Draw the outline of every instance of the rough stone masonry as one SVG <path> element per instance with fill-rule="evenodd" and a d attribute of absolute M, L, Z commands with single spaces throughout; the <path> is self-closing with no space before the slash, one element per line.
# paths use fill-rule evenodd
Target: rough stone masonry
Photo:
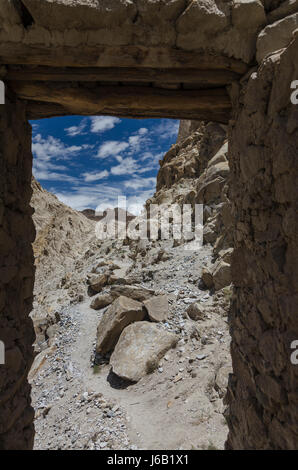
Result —
<path fill-rule="evenodd" d="M 29 204 L 32 157 L 30 148 L 31 132 L 27 119 L 72 114 L 108 114 L 137 117 L 169 117 L 216 121 L 230 124 L 229 157 L 232 170 L 230 197 L 233 205 L 235 253 L 232 264 L 235 289 L 230 321 L 234 373 L 230 378 L 227 400 L 229 406 L 226 414 L 230 428 L 227 449 L 298 449 L 297 410 L 297 367 L 290 362 L 290 343 L 298 337 L 298 275 L 297 174 L 298 106 L 290 102 L 291 83 L 298 79 L 297 1 L 263 0 L 77 0 L 0 0 L 0 77 L 6 84 L 6 104 L 0 107 L 1 184 L 0 189 L 0 338 L 6 345 L 6 365 L 1 367 L 0 414 L 0 449 L 31 449 L 34 436 L 33 420 L 27 376 L 32 360 L 33 329 L 28 315 L 31 309 L 34 272 L 31 243 L 35 237 Z"/>
<path fill-rule="evenodd" d="M 33 444 L 33 423 L 34 411 L 30 405 L 30 388 L 26 378 L 33 360 L 33 351 L 32 344 L 34 337 L 32 321 L 29 315 L 32 308 L 34 275 L 34 262 L 31 244 L 35 237 L 35 231 L 32 219 L 32 210 L 30 206 L 31 192 L 30 185 L 32 168 L 31 141 L 31 128 L 26 119 L 25 104 L 7 94 L 5 106 L 1 106 L 0 121 L 0 178 L 1 182 L 0 187 L 0 308 L 1 314 L 0 339 L 5 343 L 5 364 L 1 365 L 0 386 L 0 414 L 1 418 L 0 427 L 0 449 L 30 449 Z"/>

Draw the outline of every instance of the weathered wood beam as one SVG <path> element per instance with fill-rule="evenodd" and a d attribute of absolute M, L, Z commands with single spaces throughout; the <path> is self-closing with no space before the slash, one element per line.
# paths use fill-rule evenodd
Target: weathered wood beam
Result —
<path fill-rule="evenodd" d="M 27 100 L 27 104 L 26 108 L 27 114 L 27 118 L 31 120 L 48 118 L 66 116 L 74 114 L 71 113 L 61 105 L 54 103 L 49 103 L 34 101 Z"/>
<path fill-rule="evenodd" d="M 142 112 L 129 109 L 121 112 L 108 112 L 110 113 L 102 112 L 98 113 L 82 112 L 79 114 L 82 116 L 115 116 L 121 118 L 142 119 L 146 119 L 150 118 L 155 119 L 159 119 L 163 118 L 180 120 L 180 119 L 218 122 L 224 124 L 228 124 L 228 118 L 227 114 L 219 113 L 215 114 L 214 112 L 205 111 L 187 112 L 186 111 L 171 113 L 170 112 L 161 114 L 160 112 Z M 27 101 L 27 118 L 31 120 L 43 119 L 48 118 L 66 116 L 78 115 L 77 111 L 72 112 L 62 106 L 51 103 L 45 103 L 41 104 L 34 101 Z"/>
<path fill-rule="evenodd" d="M 150 117 L 184 119 L 195 119 L 210 120 L 225 123 L 229 120 L 231 107 L 230 99 L 225 88 L 221 88 L 198 90 L 171 90 L 149 87 L 101 86 L 88 86 L 81 84 L 65 86 L 65 83 L 50 83 L 38 82 L 12 81 L 7 83 L 8 87 L 21 99 L 39 102 L 40 109 L 42 109 L 42 103 L 51 103 L 63 107 L 68 114 L 95 115 L 113 115 L 125 117 Z"/>
<path fill-rule="evenodd" d="M 215 70 L 181 69 L 131 68 L 108 68 L 104 67 L 82 68 L 78 68 L 36 67 L 8 67 L 6 75 L 6 80 L 21 81 L 36 81 L 97 82 L 103 81 L 124 82 L 153 82 L 172 83 L 177 84 L 181 83 L 206 85 L 213 86 L 224 86 L 240 78 L 238 73 L 228 70 Z"/>
<path fill-rule="evenodd" d="M 184 69 L 188 68 L 204 70 L 230 70 L 242 75 L 248 70 L 248 65 L 241 61 L 222 55 L 209 54 L 203 51 L 184 51 L 177 49 L 157 47 L 150 48 L 139 46 L 88 46 L 72 47 L 62 46 L 58 47 L 36 46 L 24 44 L 8 43 L 2 42 L 0 45 L 0 64 L 5 65 L 29 65 L 59 67 L 112 67 L 163 68 L 173 68 Z"/>

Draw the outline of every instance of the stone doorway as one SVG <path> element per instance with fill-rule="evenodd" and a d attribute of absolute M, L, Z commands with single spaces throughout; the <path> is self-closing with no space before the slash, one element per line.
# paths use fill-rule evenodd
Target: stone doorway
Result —
<path fill-rule="evenodd" d="M 28 316 L 31 309 L 34 274 L 32 248 L 34 233 L 29 203 L 31 195 L 31 132 L 27 119 L 77 113 L 128 116 L 157 116 L 230 122 L 230 162 L 233 175 L 231 192 L 234 209 L 234 235 L 235 252 L 232 265 L 235 294 L 230 316 L 234 373 L 231 377 L 228 392 L 230 433 L 226 447 L 232 449 L 294 449 L 298 447 L 297 420 L 297 366 L 291 363 L 291 343 L 298 338 L 297 307 L 297 173 L 296 154 L 298 145 L 297 108 L 290 100 L 292 82 L 297 79 L 297 34 L 292 34 L 296 25 L 288 27 L 286 39 L 280 40 L 273 35 L 267 44 L 259 34 L 269 24 L 295 16 L 292 11 L 280 9 L 278 1 L 213 2 L 209 11 L 198 2 L 179 0 L 168 2 L 109 2 L 111 9 L 102 9 L 95 0 L 87 3 L 82 0 L 74 8 L 70 2 L 25 0 L 12 2 L 4 0 L 0 14 L 4 27 L 1 33 L 1 78 L 7 86 L 5 106 L 1 107 L 0 124 L 1 174 L 0 238 L 1 258 L 1 335 L 5 338 L 8 365 L 1 377 L 1 408 L 0 445 L 2 449 L 31 448 L 33 440 L 33 419 L 27 375 L 32 359 L 33 328 Z"/>

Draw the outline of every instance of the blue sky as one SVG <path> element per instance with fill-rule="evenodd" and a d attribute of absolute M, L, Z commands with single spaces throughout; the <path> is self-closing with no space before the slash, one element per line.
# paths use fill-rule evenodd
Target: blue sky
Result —
<path fill-rule="evenodd" d="M 171 120 L 143 119 L 145 120 L 123 119 L 107 116 L 93 117 L 69 116 L 35 121 L 31 122 L 33 129 L 32 149 L 33 153 L 33 172 L 36 178 L 44 188 L 53 193 L 64 203 L 77 210 L 88 208 L 103 210 L 108 207 L 117 207 L 118 196 L 126 196 L 129 210 L 134 213 L 139 213 L 142 206 L 146 200 L 154 194 L 159 163 L 172 144 L 176 141 L 178 131 L 179 121 Z"/>

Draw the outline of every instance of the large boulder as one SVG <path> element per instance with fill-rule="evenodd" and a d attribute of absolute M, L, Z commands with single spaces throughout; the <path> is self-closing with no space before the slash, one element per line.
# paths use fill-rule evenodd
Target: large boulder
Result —
<path fill-rule="evenodd" d="M 205 317 L 205 312 L 203 307 L 199 302 L 195 302 L 189 306 L 187 310 L 187 314 L 189 317 L 190 318 L 195 321 L 204 319 Z"/>
<path fill-rule="evenodd" d="M 209 268 L 203 268 L 201 278 L 206 287 L 210 289 L 214 287 L 215 291 L 219 290 L 225 287 L 230 285 L 232 281 L 231 271 L 231 267 L 229 263 L 231 254 L 231 248 L 222 252 L 223 254 L 223 258 L 218 258 L 216 262 Z"/>
<path fill-rule="evenodd" d="M 99 294 L 94 297 L 91 302 L 90 307 L 95 310 L 98 310 L 108 306 L 109 305 L 114 301 L 114 297 L 109 293 L 104 293 L 106 294 Z"/>
<path fill-rule="evenodd" d="M 202 271 L 201 277 L 202 281 L 207 288 L 210 289 L 214 286 L 213 276 L 211 270 L 207 268 L 203 268 Z"/>
<path fill-rule="evenodd" d="M 146 375 L 154 371 L 158 366 L 160 360 L 168 350 L 176 345 L 178 340 L 177 336 L 161 329 L 156 325 L 151 323 L 142 321 L 133 324 L 129 326 L 123 331 L 112 355 L 110 361 L 113 371 L 117 375 L 122 378 L 131 381 L 136 382 Z"/>
<path fill-rule="evenodd" d="M 229 264 L 221 259 L 219 259 L 214 268 L 213 273 L 213 278 L 214 286 L 216 291 L 221 289 L 231 284 L 232 280 L 231 273 L 231 269 L 230 264 Z"/>
<path fill-rule="evenodd" d="M 123 296 L 121 296 L 113 302 L 104 314 L 98 326 L 97 333 L 97 337 L 96 352 L 100 354 L 104 355 L 113 350 L 124 328 L 134 322 L 143 320 L 145 316 L 145 311 L 141 303 Z"/>
<path fill-rule="evenodd" d="M 114 297 L 123 296 L 142 302 L 142 301 L 150 299 L 154 294 L 154 291 L 140 286 L 122 285 L 115 285 L 111 287 L 111 293 Z"/>
<path fill-rule="evenodd" d="M 39 352 L 45 349 L 51 345 L 51 340 L 56 333 L 58 329 L 58 324 L 60 320 L 60 314 L 57 312 L 48 312 L 45 316 L 35 317 L 33 319 L 33 323 L 36 336 L 35 345 L 35 350 Z"/>
<path fill-rule="evenodd" d="M 147 300 L 146 299 L 143 303 L 148 313 L 148 315 L 151 321 L 157 322 L 161 322 L 167 320 L 169 313 L 169 306 L 168 299 L 166 295 L 159 295 Z"/>
<path fill-rule="evenodd" d="M 104 287 L 108 284 L 108 278 L 107 274 L 98 274 L 100 275 L 94 274 L 92 274 L 88 276 L 88 281 L 89 287 L 92 292 L 93 293 L 97 293 L 101 292 Z"/>

